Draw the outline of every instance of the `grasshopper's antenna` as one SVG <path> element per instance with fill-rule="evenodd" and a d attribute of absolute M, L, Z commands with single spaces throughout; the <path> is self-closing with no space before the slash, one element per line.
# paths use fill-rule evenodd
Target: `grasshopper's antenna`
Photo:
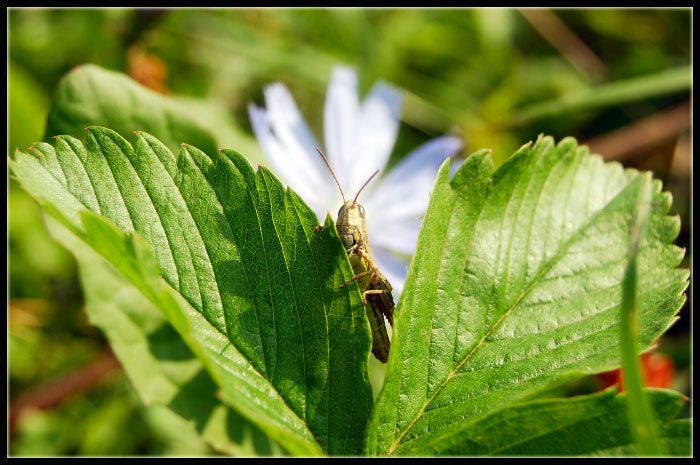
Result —
<path fill-rule="evenodd" d="M 379 171 L 379 169 L 375 171 L 360 189 L 357 193 L 355 199 L 353 200 L 353 204 L 355 204 L 357 199 L 358 198 L 360 193 L 377 174 Z"/>
<path fill-rule="evenodd" d="M 317 145 L 316 149 L 323 159 L 328 168 L 332 175 L 335 181 L 338 186 L 340 191 L 343 198 L 343 203 L 345 203 L 345 197 L 339 182 L 332 169 L 328 161 L 324 155 L 321 151 Z"/>

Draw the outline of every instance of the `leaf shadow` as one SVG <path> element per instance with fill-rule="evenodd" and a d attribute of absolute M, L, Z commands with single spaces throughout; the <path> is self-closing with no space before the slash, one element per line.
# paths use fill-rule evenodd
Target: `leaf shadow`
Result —
<path fill-rule="evenodd" d="M 220 405 L 216 399 L 215 395 L 217 387 L 206 370 L 202 369 L 186 383 L 181 386 L 176 396 L 168 403 L 168 407 L 185 418 L 194 420 L 197 431 L 203 431 L 215 408 Z"/>
<path fill-rule="evenodd" d="M 175 329 L 169 323 L 165 323 L 147 337 L 149 350 L 154 357 L 161 361 L 182 361 L 191 359 L 195 356 L 183 341 Z"/>

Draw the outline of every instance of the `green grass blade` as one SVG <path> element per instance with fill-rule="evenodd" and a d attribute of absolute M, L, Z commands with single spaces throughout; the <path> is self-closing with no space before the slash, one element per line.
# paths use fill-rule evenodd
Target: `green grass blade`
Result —
<path fill-rule="evenodd" d="M 602 84 L 591 88 L 587 91 L 569 95 L 529 106 L 520 110 L 504 124 L 508 126 L 520 126 L 544 117 L 554 117 L 574 112 L 585 111 L 632 102 L 689 90 L 692 84 L 690 67 L 679 67 L 649 76 L 636 77 L 608 84 Z"/>
<path fill-rule="evenodd" d="M 646 395 L 643 389 L 644 384 L 639 360 L 637 309 L 637 260 L 639 243 L 648 219 L 652 194 L 650 176 L 644 175 L 630 233 L 629 258 L 622 286 L 622 302 L 620 310 L 620 343 L 624 381 L 624 385 L 628 392 L 628 416 L 631 430 L 635 439 L 640 455 L 664 455 L 664 449 L 660 441 L 656 423 Z"/>

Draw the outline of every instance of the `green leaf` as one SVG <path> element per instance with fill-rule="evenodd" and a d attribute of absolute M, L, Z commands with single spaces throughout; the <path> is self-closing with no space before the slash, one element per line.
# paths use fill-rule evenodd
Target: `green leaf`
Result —
<path fill-rule="evenodd" d="M 661 440 L 670 456 L 691 456 L 692 434 L 692 420 L 688 418 L 672 421 L 663 427 L 660 432 Z M 585 455 L 610 457 L 611 456 L 635 456 L 639 455 L 636 445 L 631 439 L 628 443 L 606 449 L 600 449 Z"/>
<path fill-rule="evenodd" d="M 625 421 L 627 394 L 617 394 L 613 388 L 600 393 L 566 399 L 550 399 L 527 402 L 497 412 L 474 424 L 460 435 L 461 442 L 443 452 L 450 455 L 518 455 L 522 456 L 543 455 L 634 455 L 634 448 L 627 448 L 635 442 Z M 671 421 L 678 414 L 684 398 L 680 393 L 666 390 L 647 390 L 659 423 L 673 425 Z"/>
<path fill-rule="evenodd" d="M 611 369 L 619 365 L 619 310 L 632 216 L 643 175 L 613 163 L 607 164 L 567 137 L 556 146 L 550 137 L 541 137 L 534 146 L 525 145 L 494 173 L 491 157 L 485 150 L 472 155 L 450 181 L 448 161 L 440 169 L 406 284 L 398 306 L 386 379 L 371 418 L 365 448 L 370 454 L 403 454 L 446 451 L 474 421 L 574 376 Z M 688 271 L 676 269 L 685 251 L 671 244 L 679 230 L 679 219 L 666 216 L 671 200 L 669 194 L 662 194 L 660 182 L 653 182 L 652 214 L 639 250 L 639 340 L 642 348 L 648 347 L 675 319 L 674 314 L 683 303 Z"/>
<path fill-rule="evenodd" d="M 51 235 L 74 253 L 80 264 L 80 276 L 85 296 L 86 308 L 90 322 L 104 333 L 136 390 L 145 404 L 166 406 L 191 423 L 205 441 L 221 452 L 236 455 L 279 455 L 279 447 L 258 428 L 234 411 L 224 406 L 215 396 L 216 385 L 200 363 L 161 312 L 103 258 L 58 222 L 47 216 L 46 223 Z"/>
<path fill-rule="evenodd" d="M 337 289 L 353 274 L 330 217 L 321 231 L 315 231 L 316 217 L 294 192 L 285 188 L 262 166 L 255 172 L 246 159 L 234 151 L 215 152 L 211 157 L 190 146 L 183 147 L 176 161 L 163 143 L 146 133 L 138 133 L 135 148 L 113 131 L 96 127 L 89 130 L 86 148 L 72 137 L 59 137 L 55 153 L 48 144 L 39 144 L 42 156 L 17 153 L 10 166 L 21 183 L 49 213 L 111 264 L 126 280 L 163 313 L 218 386 L 221 399 L 294 454 L 358 454 L 372 401 L 367 369 L 370 344 L 369 328 L 357 289 Z"/>
<path fill-rule="evenodd" d="M 63 77 L 59 83 L 47 120 L 45 140 L 49 142 L 54 135 L 66 134 L 81 138 L 87 126 L 101 126 L 108 127 L 125 136 L 133 144 L 137 140 L 132 131 L 137 130 L 148 132 L 159 139 L 172 151 L 179 150 L 181 143 L 186 142 L 200 148 L 206 153 L 214 153 L 222 147 L 234 146 L 248 155 L 248 159 L 260 162 L 265 159 L 255 139 L 237 127 L 230 114 L 224 106 L 216 102 L 191 98 L 166 96 L 148 89 L 124 74 L 107 70 L 95 65 L 82 65 L 75 68 Z"/>
<path fill-rule="evenodd" d="M 661 439 L 669 455 L 674 456 L 691 456 L 692 436 L 692 419 L 688 418 L 674 420 L 662 428 L 660 433 Z M 631 442 L 630 443 L 604 450 L 600 450 L 590 454 L 598 456 L 625 456 L 638 455 L 638 451 L 635 443 Z"/>
<path fill-rule="evenodd" d="M 665 426 L 661 434 L 667 449 L 670 455 L 674 455 L 691 456 L 692 446 L 692 418 L 685 418 L 676 420 Z"/>

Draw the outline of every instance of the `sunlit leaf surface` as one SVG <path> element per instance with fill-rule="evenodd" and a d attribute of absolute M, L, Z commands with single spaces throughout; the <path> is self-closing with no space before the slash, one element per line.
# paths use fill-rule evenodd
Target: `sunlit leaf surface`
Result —
<path fill-rule="evenodd" d="M 368 453 L 382 455 L 443 452 L 460 442 L 474 421 L 573 376 L 606 370 L 619 364 L 619 309 L 632 217 L 643 178 L 650 175 L 631 170 L 624 171 L 619 164 L 605 164 L 569 137 L 556 145 L 550 137 L 542 137 L 533 145 L 524 146 L 496 171 L 486 150 L 472 155 L 450 181 L 448 164 L 443 165 L 433 192 L 402 298 L 399 302 L 385 384 L 372 415 L 366 443 Z M 676 269 L 685 251 L 671 244 L 679 230 L 679 219 L 667 216 L 671 196 L 660 192 L 661 184 L 655 180 L 651 224 L 639 248 L 639 340 L 645 349 L 671 324 L 684 298 L 688 270 Z"/>
<path fill-rule="evenodd" d="M 315 231 L 315 215 L 294 192 L 284 188 L 270 172 L 261 167 L 256 172 L 246 159 L 231 150 L 207 155 L 191 146 L 183 146 L 177 160 L 161 142 L 146 133 L 138 133 L 135 148 L 117 134 L 104 128 L 91 127 L 85 147 L 73 137 L 59 137 L 56 151 L 49 144 L 37 144 L 30 154 L 16 153 L 12 162 L 13 172 L 45 210 L 92 248 L 163 313 L 205 367 L 218 388 L 220 398 L 293 453 L 308 455 L 321 453 L 358 454 L 372 399 L 367 370 L 370 343 L 368 323 L 356 288 L 337 289 L 352 275 L 346 255 L 329 218 L 321 231 Z"/>

